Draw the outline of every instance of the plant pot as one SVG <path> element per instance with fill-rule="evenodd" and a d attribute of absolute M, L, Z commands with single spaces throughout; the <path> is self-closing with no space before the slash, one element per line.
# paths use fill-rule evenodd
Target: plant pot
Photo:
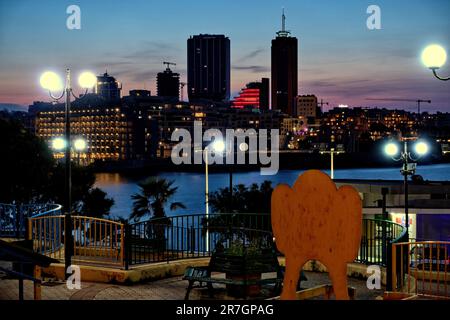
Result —
<path fill-rule="evenodd" d="M 254 297 L 259 295 L 261 290 L 261 285 L 257 284 L 245 285 L 236 285 L 228 284 L 226 286 L 228 295 L 234 297 Z M 244 279 L 251 280 L 261 280 L 261 274 L 259 273 L 254 274 L 242 275 L 231 274 L 227 273 L 225 278 L 239 281 L 243 281 Z"/>

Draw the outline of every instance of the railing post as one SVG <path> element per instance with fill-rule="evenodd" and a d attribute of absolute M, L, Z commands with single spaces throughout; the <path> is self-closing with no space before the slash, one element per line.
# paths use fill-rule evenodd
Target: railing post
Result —
<path fill-rule="evenodd" d="M 30 240 L 31 242 L 32 238 L 32 222 L 31 218 L 27 218 L 26 221 L 27 222 L 26 225 L 26 240 Z"/>
<path fill-rule="evenodd" d="M 130 225 L 126 221 L 122 226 L 122 233 L 121 242 L 122 254 L 121 252 L 122 260 L 122 265 L 124 265 L 125 270 L 128 270 L 129 268 L 130 239 L 131 238 Z"/>
<path fill-rule="evenodd" d="M 25 223 L 25 232 L 24 237 L 26 241 L 25 242 L 26 247 L 31 250 L 33 251 L 34 249 L 34 245 L 32 235 L 33 230 L 32 229 L 32 222 L 31 218 L 26 218 Z"/>
<path fill-rule="evenodd" d="M 21 205 L 15 205 L 15 224 L 16 238 L 19 239 L 21 238 L 21 234 L 22 220 L 22 214 Z"/>
<path fill-rule="evenodd" d="M 37 265 L 34 266 L 33 275 L 35 279 L 34 284 L 34 300 L 41 300 L 41 267 Z"/>
<path fill-rule="evenodd" d="M 388 221 L 384 220 L 382 222 L 382 248 L 381 246 L 382 252 L 382 265 L 387 265 L 387 253 L 388 255 L 387 249 L 389 246 L 389 244 L 387 238 L 387 229 L 386 231 L 387 226 L 387 222 Z"/>
<path fill-rule="evenodd" d="M 190 236 L 190 241 L 191 253 L 194 254 L 195 250 L 195 230 L 193 225 L 191 225 Z"/>
<path fill-rule="evenodd" d="M 386 290 L 389 291 L 393 291 L 393 285 L 392 287 L 393 279 L 393 275 L 395 268 L 395 263 L 392 262 L 395 261 L 395 252 L 392 248 L 393 244 L 389 242 L 387 245 L 387 257 L 389 257 L 386 262 Z"/>

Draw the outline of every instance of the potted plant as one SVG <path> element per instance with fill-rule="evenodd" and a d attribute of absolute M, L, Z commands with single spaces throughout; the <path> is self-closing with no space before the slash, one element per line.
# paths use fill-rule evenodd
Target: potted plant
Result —
<path fill-rule="evenodd" d="M 262 263 L 258 260 L 262 255 L 262 250 L 257 241 L 252 241 L 248 244 L 244 244 L 241 238 L 230 242 L 229 246 L 220 253 L 224 266 L 226 278 L 239 282 L 247 280 L 248 281 L 260 280 L 263 268 Z M 227 291 L 230 296 L 235 296 L 239 297 L 246 296 L 257 296 L 261 290 L 261 285 L 259 284 L 240 285 L 234 284 L 227 284 Z"/>

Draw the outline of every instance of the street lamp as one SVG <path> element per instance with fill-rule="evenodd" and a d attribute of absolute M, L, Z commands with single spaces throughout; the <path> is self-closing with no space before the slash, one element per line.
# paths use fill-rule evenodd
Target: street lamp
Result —
<path fill-rule="evenodd" d="M 78 165 L 80 165 L 80 155 L 86 148 L 87 147 L 86 142 L 83 138 L 76 138 L 74 142 L 74 148 L 76 152 L 77 150 Z"/>
<path fill-rule="evenodd" d="M 398 143 L 394 142 L 390 142 L 385 145 L 384 150 L 385 154 L 392 158 L 393 160 L 398 161 L 402 161 L 403 165 L 400 171 L 404 178 L 404 197 L 405 219 L 406 235 L 408 238 L 406 241 L 407 242 L 409 238 L 409 219 L 408 192 L 408 175 L 414 175 L 416 170 L 416 161 L 422 156 L 428 153 L 429 149 L 428 144 L 424 141 L 417 140 L 414 144 L 414 150 L 417 157 L 414 157 L 408 149 L 408 142 L 405 138 L 403 142 L 403 146 L 402 151 Z M 409 162 L 411 159 L 412 163 Z"/>
<path fill-rule="evenodd" d="M 205 168 L 205 215 L 206 221 L 208 221 L 209 213 L 209 178 L 208 165 L 209 167 L 208 159 L 210 150 L 214 151 L 216 153 L 220 153 L 224 152 L 225 148 L 225 143 L 221 140 L 215 140 L 214 142 L 204 148 Z M 207 226 L 206 233 L 206 251 L 209 252 L 209 233 L 208 228 Z"/>
<path fill-rule="evenodd" d="M 71 274 L 67 273 L 68 268 L 71 264 L 72 237 L 71 214 L 71 151 L 70 128 L 70 112 L 71 96 L 78 98 L 85 97 L 89 89 L 93 88 L 96 82 L 96 76 L 90 72 L 82 72 L 79 78 L 79 85 L 86 90 L 83 95 L 77 96 L 73 93 L 71 85 L 71 74 L 70 69 L 66 69 L 65 85 L 56 72 L 48 71 L 43 73 L 40 78 L 40 83 L 42 87 L 48 91 L 50 96 L 53 100 L 57 101 L 65 96 L 65 139 L 60 138 L 54 139 L 53 146 L 56 149 L 65 150 L 65 178 L 66 201 L 65 200 L 66 215 L 64 227 L 65 262 L 66 278 Z M 56 91 L 61 91 L 60 95 L 56 97 L 53 93 Z"/>
<path fill-rule="evenodd" d="M 427 68 L 431 69 L 435 77 L 440 80 L 445 81 L 450 80 L 450 77 L 446 78 L 442 78 L 437 74 L 437 70 L 443 66 L 446 62 L 447 56 L 445 49 L 441 46 L 436 44 L 433 44 L 428 46 L 423 50 L 421 58 L 423 63 Z"/>
<path fill-rule="evenodd" d="M 344 151 L 336 151 L 335 148 L 331 148 L 330 151 L 320 151 L 320 154 L 330 154 L 331 156 L 330 162 L 331 160 L 330 167 L 330 175 L 331 179 L 334 179 L 334 154 L 339 155 L 340 153 L 344 153 Z"/>
<path fill-rule="evenodd" d="M 77 152 L 78 158 L 78 165 L 80 162 L 80 153 L 84 151 L 86 148 L 86 141 L 82 138 L 78 138 L 73 141 L 73 143 L 74 151 Z M 57 151 L 59 152 L 65 149 L 66 147 L 66 140 L 60 137 L 58 137 L 52 140 L 52 148 Z"/>

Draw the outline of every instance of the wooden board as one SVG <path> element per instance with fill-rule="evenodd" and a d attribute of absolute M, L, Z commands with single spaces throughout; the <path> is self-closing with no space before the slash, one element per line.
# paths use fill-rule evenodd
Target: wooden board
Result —
<path fill-rule="evenodd" d="M 317 170 L 309 170 L 302 174 L 297 180 L 292 188 L 285 184 L 281 184 L 276 187 L 272 195 L 271 210 L 271 220 L 277 247 L 286 256 L 286 270 L 281 299 L 296 300 L 296 287 L 301 268 L 309 260 L 319 260 L 326 266 L 329 273 L 336 299 L 349 299 L 347 287 L 347 264 L 353 261 L 357 257 L 361 236 L 362 214 L 362 202 L 358 193 L 352 186 L 342 186 L 338 189 L 329 176 Z"/>

